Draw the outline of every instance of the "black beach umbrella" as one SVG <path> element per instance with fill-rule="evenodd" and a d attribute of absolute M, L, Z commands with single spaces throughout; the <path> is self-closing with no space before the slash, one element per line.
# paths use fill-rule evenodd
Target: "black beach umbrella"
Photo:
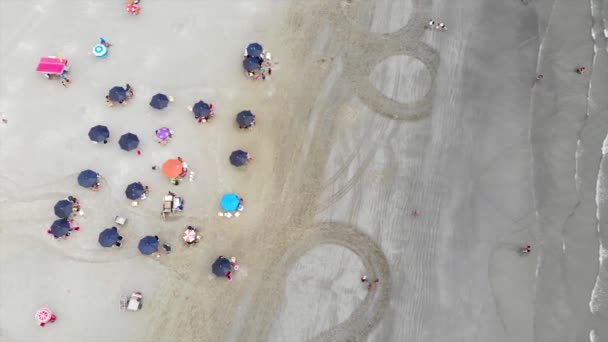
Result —
<path fill-rule="evenodd" d="M 150 106 L 157 109 L 162 109 L 168 106 L 168 105 L 170 101 L 169 97 L 164 94 L 159 93 L 153 96 L 150 102 Z"/>
<path fill-rule="evenodd" d="M 103 230 L 100 234 L 98 240 L 101 246 L 106 247 L 111 247 L 115 245 L 119 240 L 119 236 L 118 231 L 116 227 L 111 227 L 113 228 L 108 228 Z"/>
<path fill-rule="evenodd" d="M 202 101 L 198 101 L 200 102 L 195 103 L 193 107 L 192 108 L 192 112 L 194 113 L 194 117 L 198 119 L 208 119 L 211 112 L 211 109 L 209 105 Z"/>
<path fill-rule="evenodd" d="M 78 177 L 78 184 L 83 187 L 88 188 L 92 187 L 93 186 L 98 183 L 98 177 L 99 175 L 95 171 L 88 169 L 81 172 Z"/>
<path fill-rule="evenodd" d="M 108 139 L 110 135 L 110 133 L 107 127 L 102 125 L 98 125 L 93 127 L 89 130 L 89 131 L 88 135 L 90 139 L 91 140 L 95 142 L 102 142 Z"/>
<path fill-rule="evenodd" d="M 149 255 L 154 253 L 158 251 L 158 246 L 159 244 L 157 239 L 153 236 L 147 236 L 143 238 L 142 238 L 138 244 L 138 248 L 141 253 L 145 255 Z"/>
<path fill-rule="evenodd" d="M 257 57 L 247 57 L 247 58 L 243 60 L 243 66 L 246 71 L 251 72 L 258 70 L 261 66 L 261 58 Z"/>
<path fill-rule="evenodd" d="M 57 216 L 61 218 L 65 218 L 69 217 L 72 213 L 73 209 L 73 203 L 68 200 L 61 200 L 56 203 L 54 207 L 54 211 L 56 215 Z"/>
<path fill-rule="evenodd" d="M 120 139 L 119 140 L 119 144 L 122 149 L 128 151 L 130 151 L 137 148 L 139 144 L 139 141 L 138 136 L 132 133 L 127 133 L 123 135 L 122 135 Z"/>
<path fill-rule="evenodd" d="M 70 230 L 70 225 L 69 221 L 65 218 L 64 218 L 54 221 L 51 227 L 51 231 L 55 238 L 61 237 L 66 235 Z"/>
<path fill-rule="evenodd" d="M 231 153 L 229 160 L 230 159 L 231 164 L 238 167 L 247 164 L 248 160 L 248 154 L 246 151 L 240 150 L 236 150 Z"/>
<path fill-rule="evenodd" d="M 126 197 L 129 199 L 133 200 L 137 200 L 141 198 L 144 195 L 145 191 L 144 187 L 140 182 L 136 182 L 128 185 L 125 191 Z"/>
<path fill-rule="evenodd" d="M 230 262 L 227 258 L 221 257 L 219 257 L 212 265 L 212 271 L 216 276 L 221 277 L 225 277 L 229 271 L 230 273 L 232 269 L 232 266 Z"/>
<path fill-rule="evenodd" d="M 123 102 L 127 99 L 127 90 L 120 86 L 116 86 L 112 88 L 111 88 L 108 95 L 111 101 L 122 103 Z"/>
<path fill-rule="evenodd" d="M 240 127 L 249 127 L 255 123 L 255 118 L 254 114 L 250 111 L 248 110 L 244 110 L 246 111 L 242 111 L 237 114 L 236 120 Z"/>
<path fill-rule="evenodd" d="M 247 55 L 250 56 L 255 57 L 259 57 L 263 52 L 263 48 L 259 43 L 255 43 L 255 42 L 248 45 L 246 51 L 247 49 Z"/>

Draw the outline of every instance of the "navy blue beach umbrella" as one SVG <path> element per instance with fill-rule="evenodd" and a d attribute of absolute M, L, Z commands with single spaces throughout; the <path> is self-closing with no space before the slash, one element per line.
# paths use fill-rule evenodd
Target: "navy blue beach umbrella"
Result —
<path fill-rule="evenodd" d="M 227 258 L 221 257 L 219 257 L 212 265 L 212 271 L 216 276 L 221 277 L 225 277 L 227 273 L 231 271 L 232 270 L 232 266 L 230 262 Z"/>
<path fill-rule="evenodd" d="M 154 253 L 158 251 L 158 246 L 159 244 L 157 239 L 153 236 L 146 236 L 140 240 L 139 245 L 138 243 L 138 248 L 141 253 L 145 255 L 149 255 Z"/>
<path fill-rule="evenodd" d="M 229 160 L 230 159 L 231 164 L 238 167 L 241 166 L 246 165 L 248 161 L 248 154 L 246 151 L 240 150 L 236 150 L 231 153 Z"/>
<path fill-rule="evenodd" d="M 139 182 L 136 182 L 129 184 L 126 189 L 125 192 L 127 198 L 133 200 L 137 200 L 141 198 L 144 195 L 145 191 L 144 186 Z"/>
<path fill-rule="evenodd" d="M 139 144 L 139 141 L 138 136 L 132 133 L 126 133 L 120 137 L 119 142 L 120 147 L 124 150 L 129 151 L 133 150 L 137 148 Z"/>
<path fill-rule="evenodd" d="M 254 114 L 250 111 L 249 110 L 245 110 L 238 113 L 236 119 L 237 122 L 240 127 L 249 127 L 255 123 L 255 118 Z"/>
<path fill-rule="evenodd" d="M 92 187 L 93 186 L 98 183 L 98 177 L 99 175 L 95 171 L 88 169 L 83 171 L 78 175 L 78 184 L 83 187 L 88 188 Z"/>
<path fill-rule="evenodd" d="M 56 215 L 57 216 L 61 218 L 65 218 L 69 217 L 72 213 L 73 209 L 73 203 L 68 200 L 61 200 L 56 203 L 54 207 L 54 211 Z"/>
<path fill-rule="evenodd" d="M 258 43 L 255 42 L 248 45 L 246 51 L 247 49 L 247 55 L 253 57 L 259 57 L 263 52 L 263 47 Z"/>
<path fill-rule="evenodd" d="M 194 113 L 194 117 L 198 119 L 205 119 L 209 118 L 211 111 L 210 105 L 202 101 L 198 101 L 200 102 L 195 103 L 193 107 L 192 108 L 192 112 Z"/>
<path fill-rule="evenodd" d="M 102 125 L 98 125 L 93 127 L 89 130 L 89 131 L 88 135 L 90 139 L 91 140 L 95 142 L 102 142 L 108 139 L 110 135 L 110 133 L 107 127 Z"/>
<path fill-rule="evenodd" d="M 116 227 L 111 227 L 113 228 L 108 228 L 103 230 L 100 234 L 98 240 L 101 246 L 106 247 L 111 247 L 115 245 L 119 240 L 119 236 L 118 231 Z"/>
<path fill-rule="evenodd" d="M 168 106 L 170 100 L 168 96 L 164 94 L 160 93 L 153 96 L 150 102 L 150 106 L 157 109 L 162 109 Z"/>
<path fill-rule="evenodd" d="M 69 221 L 65 218 L 55 220 L 51 226 L 51 231 L 55 238 L 58 238 L 64 236 L 69 233 L 70 229 L 70 225 Z"/>
<path fill-rule="evenodd" d="M 112 88 L 111 88 L 108 95 L 111 101 L 122 103 L 123 102 L 127 99 L 127 90 L 124 88 L 120 86 L 116 86 Z"/>
<path fill-rule="evenodd" d="M 261 68 L 261 62 L 262 64 L 261 58 L 257 57 L 247 57 L 247 58 L 243 60 L 243 66 L 246 71 L 251 72 L 255 71 Z"/>

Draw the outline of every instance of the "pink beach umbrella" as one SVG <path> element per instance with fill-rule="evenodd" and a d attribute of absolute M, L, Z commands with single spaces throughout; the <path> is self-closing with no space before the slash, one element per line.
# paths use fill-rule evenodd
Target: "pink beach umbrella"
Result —
<path fill-rule="evenodd" d="M 56 321 L 56 317 L 49 308 L 42 308 L 37 311 L 35 316 L 40 326 L 44 326 L 47 323 Z"/>
<path fill-rule="evenodd" d="M 191 243 L 195 241 L 197 236 L 196 237 L 196 233 L 194 229 L 188 229 L 184 231 L 183 236 L 183 240 L 187 243 Z"/>

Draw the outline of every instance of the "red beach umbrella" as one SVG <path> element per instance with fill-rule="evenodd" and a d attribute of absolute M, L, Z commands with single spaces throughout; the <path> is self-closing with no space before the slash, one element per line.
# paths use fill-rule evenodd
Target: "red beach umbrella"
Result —
<path fill-rule="evenodd" d="M 165 161 L 162 166 L 162 173 L 169 178 L 176 178 L 180 176 L 183 172 L 183 165 L 181 161 L 177 159 L 170 159 L 166 161 Z"/>

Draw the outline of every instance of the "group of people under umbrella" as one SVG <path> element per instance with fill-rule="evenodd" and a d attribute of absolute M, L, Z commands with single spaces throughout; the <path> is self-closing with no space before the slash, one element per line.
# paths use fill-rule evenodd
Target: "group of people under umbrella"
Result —
<path fill-rule="evenodd" d="M 52 223 L 50 229 L 47 230 L 47 233 L 52 235 L 56 239 L 69 236 L 71 231 L 75 230 L 76 231 L 80 230 L 73 218 L 76 213 L 83 214 L 82 210 L 81 210 L 79 201 L 74 196 L 70 196 L 66 199 L 60 200 L 54 205 L 54 213 L 59 218 Z"/>
<path fill-rule="evenodd" d="M 214 108 L 213 104 L 205 102 L 201 100 L 197 102 L 191 107 L 187 108 L 193 113 L 194 117 L 198 123 L 204 123 L 210 120 L 215 116 Z"/>
<path fill-rule="evenodd" d="M 251 43 L 246 47 L 242 64 L 244 68 L 247 73 L 248 77 L 252 78 L 256 80 L 265 80 L 268 75 L 269 77 L 272 73 L 271 54 L 268 52 L 265 53 L 264 48 L 258 43 Z"/>
<path fill-rule="evenodd" d="M 134 182 L 130 184 L 126 187 L 125 194 L 127 198 L 134 201 L 133 203 L 137 203 L 138 200 L 141 200 L 146 199 L 147 195 L 149 192 L 149 187 L 145 185 L 144 185 L 140 182 Z M 138 204 L 132 204 L 135 206 Z"/>
<path fill-rule="evenodd" d="M 48 232 L 56 238 L 67 237 L 72 230 L 79 230 L 72 217 L 76 213 L 81 212 L 80 205 L 77 199 L 71 196 L 67 199 L 58 201 L 54 208 L 54 212 L 60 218 L 53 222 Z M 271 73 L 270 64 L 270 54 L 265 55 L 263 47 L 257 43 L 252 43 L 247 47 L 243 64 L 249 75 L 253 77 L 260 75 L 265 78 L 266 72 Z M 233 193 L 223 194 L 219 204 L 222 210 L 219 215 L 229 218 L 233 216 L 238 217 L 243 209 L 243 199 Z M 162 165 L 162 172 L 175 184 L 188 173 L 187 164 L 179 157 L 175 159 L 169 159 Z M 118 86 L 111 88 L 106 98 L 106 102 L 110 106 L 117 104 L 126 104 L 134 95 L 133 88 L 128 84 L 124 87 Z M 233 270 L 239 270 L 235 259 L 230 260 L 221 256 L 212 264 L 212 272 L 218 276 L 230 279 Z M 99 191 L 101 176 L 95 171 L 88 169 L 79 173 L 77 181 L 79 185 L 93 191 Z M 208 121 L 215 116 L 212 105 L 201 100 L 197 102 L 189 109 L 200 124 Z M 121 246 L 122 237 L 119 233 L 117 227 L 113 226 L 100 232 L 98 240 L 99 244 L 104 247 Z M 135 182 L 128 185 L 125 191 L 126 198 L 136 201 L 146 198 L 149 188 L 140 182 Z M 158 253 L 159 247 L 159 236 L 146 236 L 139 241 L 138 248 L 141 253 L 147 255 Z M 88 135 L 90 140 L 96 143 L 107 144 L 110 137 L 110 132 L 107 126 L 97 125 L 90 129 Z M 237 113 L 236 120 L 240 129 L 251 129 L 256 123 L 256 117 L 249 109 Z M 138 148 L 140 142 L 137 135 L 129 132 L 122 135 L 119 140 L 119 145 L 123 150 L 130 151 Z M 229 159 L 232 165 L 239 167 L 247 164 L 253 159 L 248 152 L 241 150 L 232 151 Z M 173 101 L 172 97 L 160 93 L 153 96 L 149 104 L 156 109 L 164 109 Z M 192 226 L 188 226 L 182 236 L 185 243 L 189 245 L 196 243 L 200 240 L 198 229 Z M 173 131 L 167 127 L 162 127 L 155 131 L 155 137 L 159 143 L 164 144 L 173 136 Z M 168 253 L 172 247 L 164 243 L 163 247 Z"/>
<path fill-rule="evenodd" d="M 188 165 L 180 156 L 175 159 L 169 159 L 164 162 L 161 168 L 163 174 L 170 179 L 171 184 L 178 185 L 181 179 L 183 179 L 188 173 Z M 192 179 L 193 175 L 191 172 L 190 179 Z"/>
<path fill-rule="evenodd" d="M 231 281 L 232 279 L 232 271 L 238 271 L 240 268 L 236 261 L 236 257 L 232 257 L 229 259 L 222 256 L 219 256 L 216 260 L 212 265 L 212 271 L 216 276 L 220 277 L 224 277 Z"/>

